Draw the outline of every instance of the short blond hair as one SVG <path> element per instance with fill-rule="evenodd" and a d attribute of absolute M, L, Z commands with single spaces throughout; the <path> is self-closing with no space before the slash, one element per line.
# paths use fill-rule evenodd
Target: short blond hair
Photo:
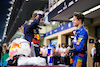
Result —
<path fill-rule="evenodd" d="M 34 14 L 36 13 L 39 14 L 37 13 L 41 11 L 42 13 L 42 10 L 36 10 L 32 13 Z"/>
<path fill-rule="evenodd" d="M 41 10 L 35 10 L 32 15 L 33 21 L 37 15 L 38 14 L 40 13 L 38 12 L 44 12 Z M 41 17 L 42 19 L 44 17 L 44 13 Z"/>

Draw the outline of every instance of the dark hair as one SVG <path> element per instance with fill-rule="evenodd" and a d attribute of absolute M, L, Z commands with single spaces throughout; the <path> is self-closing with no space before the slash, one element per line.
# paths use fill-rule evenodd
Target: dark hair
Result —
<path fill-rule="evenodd" d="M 82 24 L 83 22 L 85 17 L 84 16 L 81 12 L 74 12 L 74 16 L 76 16 L 78 20 L 81 19 L 82 20 Z"/>

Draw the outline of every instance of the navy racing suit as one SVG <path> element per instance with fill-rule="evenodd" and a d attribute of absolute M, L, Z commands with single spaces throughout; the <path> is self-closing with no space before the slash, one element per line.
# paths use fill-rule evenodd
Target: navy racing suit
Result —
<path fill-rule="evenodd" d="M 41 14 L 38 14 L 35 18 L 33 22 L 33 20 L 29 20 L 29 22 L 25 23 L 24 26 L 24 32 L 25 36 L 24 36 L 26 40 L 30 42 L 30 46 L 32 46 L 32 41 L 34 45 L 35 43 L 35 45 L 39 46 L 40 35 L 39 34 L 39 27 L 38 26 L 41 18 Z M 35 51 L 36 55 L 37 56 L 41 55 L 39 54 L 40 48 L 39 47 L 35 47 Z M 33 49 L 33 48 L 32 47 L 32 49 Z M 33 52 L 32 51 L 32 53 L 33 53 Z"/>

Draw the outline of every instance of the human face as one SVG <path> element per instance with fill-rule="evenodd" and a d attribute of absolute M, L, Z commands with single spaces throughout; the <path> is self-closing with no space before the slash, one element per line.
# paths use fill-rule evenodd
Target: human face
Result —
<path fill-rule="evenodd" d="M 76 16 L 73 16 L 73 21 L 72 21 L 74 26 L 76 26 L 77 27 L 80 23 L 80 19 L 78 20 Z"/>
<path fill-rule="evenodd" d="M 64 43 L 62 47 L 64 48 L 65 47 Z"/>
<path fill-rule="evenodd" d="M 41 18 L 40 21 L 40 23 L 44 23 L 44 18 Z"/>

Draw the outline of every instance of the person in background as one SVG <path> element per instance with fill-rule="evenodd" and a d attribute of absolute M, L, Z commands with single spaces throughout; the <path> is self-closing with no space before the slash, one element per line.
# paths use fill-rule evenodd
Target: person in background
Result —
<path fill-rule="evenodd" d="M 95 57 L 94 56 L 96 53 L 96 49 L 95 44 L 93 44 L 93 48 L 91 50 L 91 55 L 93 59 L 93 67 L 94 67 L 95 61 Z"/>
<path fill-rule="evenodd" d="M 7 63 L 6 59 L 10 56 L 9 55 L 7 49 L 7 43 L 3 43 L 2 48 L 2 57 L 3 55 L 2 60 L 4 62 L 2 62 L 4 66 L 4 67 L 8 66 Z"/>
<path fill-rule="evenodd" d="M 66 65 L 70 65 L 70 61 L 71 55 L 69 52 L 68 54 L 66 53 L 65 59 L 65 63 Z M 66 45 L 66 49 L 67 49 L 68 45 L 67 43 Z M 66 51 L 67 51 L 68 50 L 66 50 Z"/>
<path fill-rule="evenodd" d="M 60 44 L 58 44 L 58 47 L 56 47 L 55 51 L 57 63 L 58 65 L 60 62 L 60 56 L 61 58 L 60 54 L 61 56 L 60 50 L 61 46 L 60 48 Z"/>
<path fill-rule="evenodd" d="M 7 53 L 9 53 L 9 50 L 11 46 L 11 41 L 9 41 L 7 47 Z"/>
<path fill-rule="evenodd" d="M 3 43 L 2 50 L 3 54 L 5 54 L 7 49 L 7 43 Z"/>
<path fill-rule="evenodd" d="M 42 53 L 42 57 L 46 59 L 46 63 L 47 61 L 47 47 L 46 49 L 45 45 L 43 45 L 41 53 Z"/>
<path fill-rule="evenodd" d="M 61 56 L 60 61 L 61 59 L 61 64 L 65 64 L 65 62 L 66 50 L 65 44 L 63 44 L 61 50 L 60 48 L 61 52 Z"/>
<path fill-rule="evenodd" d="M 41 51 L 40 53 L 39 40 L 40 40 L 39 29 L 42 29 L 38 26 L 41 25 L 43 22 L 44 24 L 44 12 L 39 10 L 35 10 L 37 11 L 34 11 L 30 20 L 24 24 L 24 34 L 25 34 L 24 38 L 28 41 L 30 42 L 31 50 L 31 56 L 37 56 L 35 57 L 39 56 L 40 56 Z"/>
<path fill-rule="evenodd" d="M 53 60 L 55 66 L 56 65 L 57 65 L 56 53 L 56 51 L 55 53 L 56 47 L 53 47 L 53 52 L 54 62 Z"/>
<path fill-rule="evenodd" d="M 94 62 L 94 67 L 99 67 L 99 63 L 100 59 L 99 53 L 97 52 L 97 48 L 95 51 L 96 53 L 94 55 L 94 60 L 95 64 Z"/>
<path fill-rule="evenodd" d="M 43 50 L 43 45 L 41 45 L 40 47 L 41 55 Z"/>

